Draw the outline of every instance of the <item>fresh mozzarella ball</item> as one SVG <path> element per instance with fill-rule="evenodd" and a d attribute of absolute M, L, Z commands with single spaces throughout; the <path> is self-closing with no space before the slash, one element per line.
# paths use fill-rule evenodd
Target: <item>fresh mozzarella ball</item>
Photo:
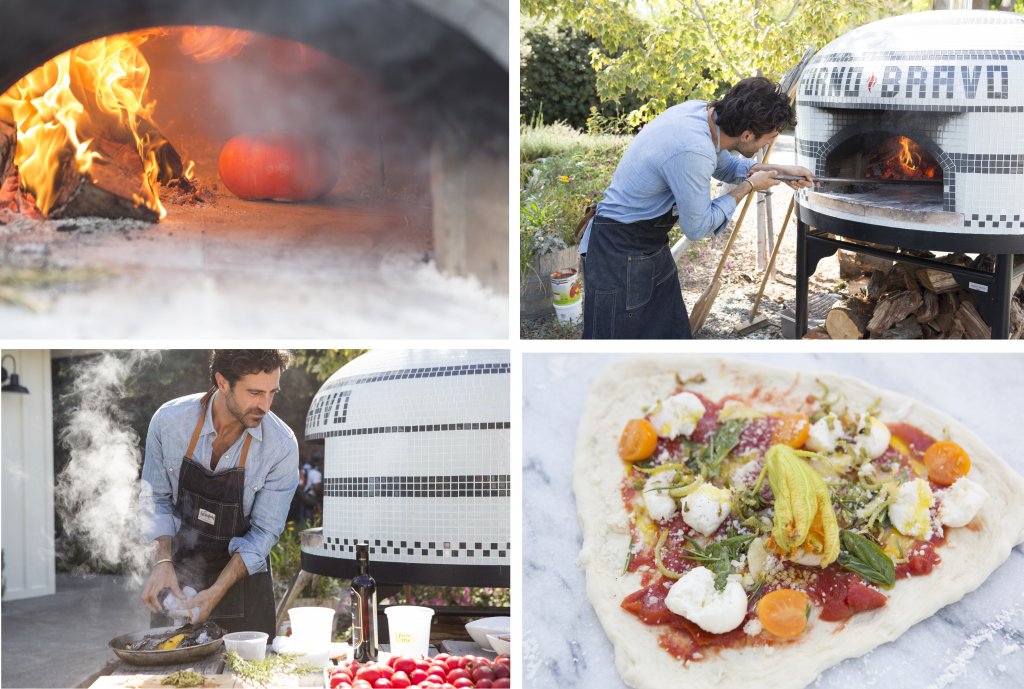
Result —
<path fill-rule="evenodd" d="M 689 437 L 705 412 L 705 408 L 697 396 L 688 392 L 682 392 L 657 403 L 648 417 L 660 437 L 671 439 L 681 436 Z"/>
<path fill-rule="evenodd" d="M 939 511 L 939 518 L 942 524 L 952 527 L 961 527 L 967 525 L 975 516 L 988 497 L 987 493 L 981 485 L 965 477 L 961 477 L 947 490 L 942 493 Z"/>
<path fill-rule="evenodd" d="M 674 613 L 686 618 L 708 632 L 718 634 L 725 633 L 737 628 L 745 620 L 748 602 L 747 597 L 736 575 L 731 575 L 723 591 L 716 591 L 714 584 L 714 575 L 708 568 L 701 566 L 689 571 L 673 584 L 668 593 L 665 600 L 666 607 Z"/>
<path fill-rule="evenodd" d="M 889 446 L 891 435 L 886 425 L 875 417 L 865 414 L 861 418 L 856 437 L 855 449 L 858 454 L 862 452 L 870 459 L 874 459 L 882 455 Z"/>
<path fill-rule="evenodd" d="M 665 488 L 671 485 L 675 481 L 676 471 L 663 471 L 652 476 L 647 482 L 643 491 L 643 496 L 647 511 L 652 520 L 660 522 L 670 519 L 676 514 L 678 507 L 677 501 L 671 497 Z"/>
<path fill-rule="evenodd" d="M 820 567 L 821 565 L 822 555 L 821 555 L 806 551 L 802 548 L 799 548 L 791 555 L 784 558 L 796 564 L 812 567 L 813 566 Z"/>
<path fill-rule="evenodd" d="M 839 441 L 844 435 L 842 424 L 838 417 L 833 413 L 828 413 L 810 426 L 808 439 L 805 444 L 806 448 L 816 452 L 831 452 L 835 450 Z"/>
<path fill-rule="evenodd" d="M 888 512 L 891 523 L 901 534 L 923 540 L 928 540 L 932 534 L 932 528 L 929 511 L 934 502 L 934 497 L 927 482 L 919 478 L 903 484 L 898 487 L 895 501 L 889 508 Z"/>
<path fill-rule="evenodd" d="M 705 536 L 710 536 L 722 523 L 729 514 L 731 507 L 731 490 L 718 488 L 708 483 L 704 483 L 696 490 L 683 498 L 681 502 L 683 521 L 693 529 Z"/>

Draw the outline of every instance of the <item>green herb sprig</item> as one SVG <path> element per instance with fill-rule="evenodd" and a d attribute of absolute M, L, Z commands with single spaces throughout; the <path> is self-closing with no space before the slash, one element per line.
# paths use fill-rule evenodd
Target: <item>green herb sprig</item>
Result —
<path fill-rule="evenodd" d="M 226 653 L 225 660 L 227 665 L 234 675 L 245 682 L 262 687 L 266 687 L 273 681 L 276 676 L 289 675 L 300 675 L 312 672 L 319 672 L 322 668 L 316 666 L 300 664 L 298 660 L 301 656 L 297 654 L 273 654 L 260 661 L 251 661 L 243 659 L 233 650 Z"/>
<path fill-rule="evenodd" d="M 184 688 L 201 686 L 205 682 L 205 677 L 191 668 L 177 671 L 161 679 L 161 684 Z"/>
<path fill-rule="evenodd" d="M 721 462 L 738 444 L 742 433 L 749 423 L 746 419 L 732 419 L 722 423 L 709 437 L 708 444 L 699 447 L 692 457 L 692 461 L 696 464 L 695 470 L 699 472 L 705 479 L 719 476 Z"/>
<path fill-rule="evenodd" d="M 715 588 L 719 591 L 723 591 L 733 570 L 732 562 L 738 558 L 741 551 L 745 550 L 754 538 L 754 534 L 733 535 L 720 541 L 701 546 L 691 539 L 687 539 L 688 546 L 682 548 L 683 557 L 706 566 L 715 576 Z"/>
<path fill-rule="evenodd" d="M 892 587 L 895 582 L 895 568 L 892 559 L 875 543 L 866 537 L 853 531 L 842 529 L 840 533 L 841 547 L 837 562 L 842 567 L 860 575 L 870 582 L 881 585 L 887 588 Z"/>

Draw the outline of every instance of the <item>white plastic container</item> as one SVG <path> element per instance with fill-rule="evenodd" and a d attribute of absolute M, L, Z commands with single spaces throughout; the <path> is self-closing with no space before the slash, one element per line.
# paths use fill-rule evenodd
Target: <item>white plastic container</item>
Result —
<path fill-rule="evenodd" d="M 579 279 L 579 274 L 577 270 L 572 268 L 565 268 L 551 273 L 550 277 L 552 292 L 553 306 L 567 306 L 581 301 L 582 295 L 582 285 Z"/>
<path fill-rule="evenodd" d="M 571 304 L 565 305 L 554 304 L 555 313 L 559 322 L 566 323 L 571 323 L 578 322 L 582 319 L 583 309 L 583 303 L 581 299 Z"/>
<path fill-rule="evenodd" d="M 297 607 L 289 609 L 288 614 L 291 624 L 292 638 L 306 642 L 327 645 L 331 640 L 335 612 L 332 608 L 320 607 Z"/>
<path fill-rule="evenodd" d="M 223 635 L 224 644 L 227 651 L 235 651 L 242 659 L 259 661 L 264 660 L 269 636 L 266 632 L 236 632 Z"/>
<path fill-rule="evenodd" d="M 390 647 L 391 655 L 402 655 L 416 657 L 423 657 L 428 654 L 431 619 L 435 612 L 431 608 L 418 606 L 400 606 L 386 607 L 385 612 L 388 618 Z"/>

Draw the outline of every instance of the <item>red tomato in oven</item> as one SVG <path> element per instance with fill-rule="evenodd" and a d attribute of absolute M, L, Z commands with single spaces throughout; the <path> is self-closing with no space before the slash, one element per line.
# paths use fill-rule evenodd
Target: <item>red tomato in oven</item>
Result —
<path fill-rule="evenodd" d="M 339 176 L 340 164 L 333 151 L 325 143 L 286 134 L 263 134 L 251 133 L 237 136 L 229 140 L 221 150 L 218 166 L 220 176 L 226 187 L 238 197 L 249 200 L 270 199 L 290 201 L 311 201 L 326 195 L 333 187 Z"/>

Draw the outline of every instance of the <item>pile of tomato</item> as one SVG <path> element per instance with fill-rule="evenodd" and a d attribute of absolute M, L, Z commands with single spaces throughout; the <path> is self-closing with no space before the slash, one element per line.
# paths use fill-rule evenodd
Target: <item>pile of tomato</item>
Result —
<path fill-rule="evenodd" d="M 361 663 L 354 661 L 347 661 L 327 670 L 330 689 L 380 689 L 414 687 L 419 689 L 506 688 L 510 687 L 511 664 L 509 655 L 498 655 L 495 660 L 474 656 L 455 656 L 442 653 L 428 659 L 418 659 L 405 656 L 395 656 L 384 662 Z"/>

